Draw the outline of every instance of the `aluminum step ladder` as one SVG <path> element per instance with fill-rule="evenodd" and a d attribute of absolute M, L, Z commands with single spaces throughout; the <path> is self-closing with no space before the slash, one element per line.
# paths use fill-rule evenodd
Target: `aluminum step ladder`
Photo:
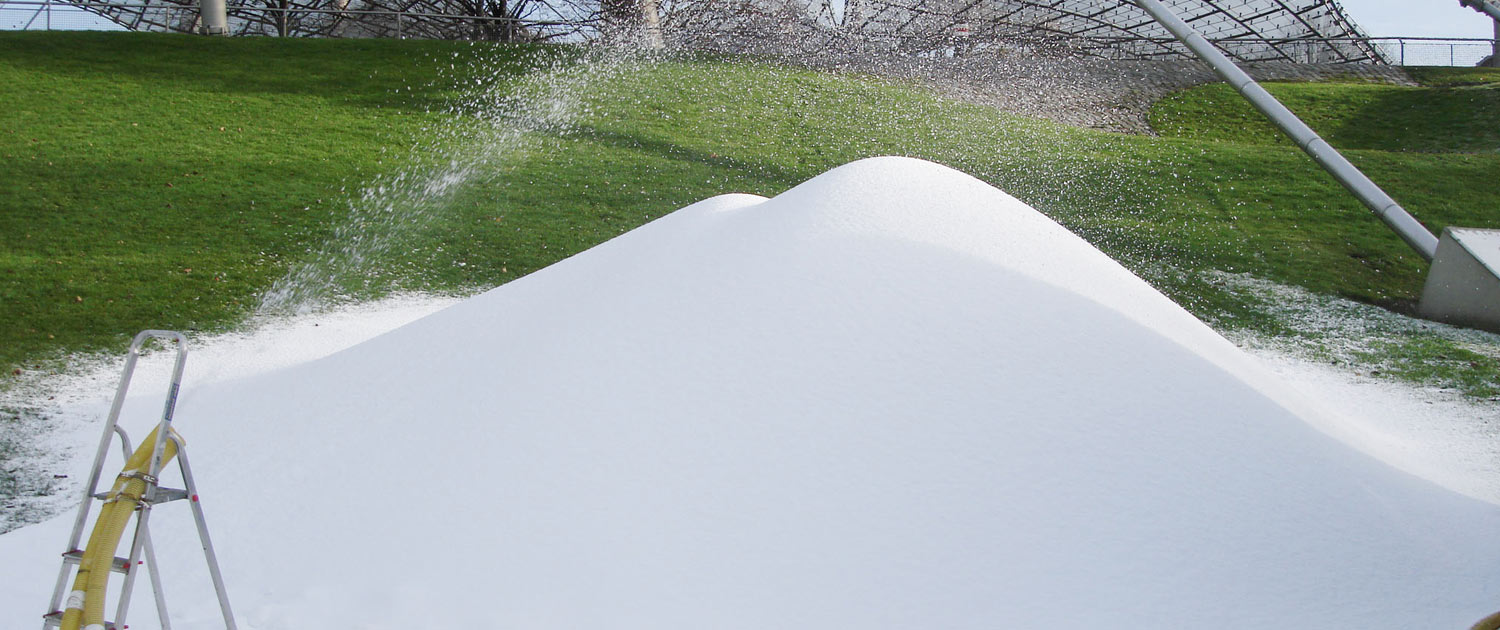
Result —
<path fill-rule="evenodd" d="M 142 346 L 151 339 L 175 343 L 176 357 L 162 417 L 159 423 L 144 494 L 134 516 L 135 528 L 129 555 L 112 559 L 110 570 L 124 575 L 114 620 L 104 624 L 107 630 L 124 629 L 135 578 L 141 565 L 146 568 L 154 591 L 156 608 L 163 630 L 170 630 L 170 623 L 148 523 L 154 505 L 187 499 L 189 503 L 227 630 L 237 630 L 190 467 L 185 443 L 170 430 L 187 353 L 187 340 L 180 332 L 147 330 L 137 334 L 130 346 L 122 376 L 107 419 L 89 478 L 84 490 L 73 529 L 62 558 L 61 566 L 48 612 L 43 618 L 43 630 L 60 627 L 64 613 L 63 600 L 69 581 L 82 561 L 83 550 L 79 547 L 92 503 L 109 499 L 109 492 L 100 492 L 97 487 L 111 442 L 117 437 L 127 461 L 133 452 L 130 438 L 118 421 Z M 180 489 L 159 486 L 164 446 L 170 438 L 178 448 L 176 457 L 184 487 Z"/>

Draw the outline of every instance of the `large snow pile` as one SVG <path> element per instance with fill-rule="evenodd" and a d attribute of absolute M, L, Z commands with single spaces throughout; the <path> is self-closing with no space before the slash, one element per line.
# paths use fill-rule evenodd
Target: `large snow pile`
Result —
<path fill-rule="evenodd" d="M 1462 628 L 1500 607 L 1500 507 L 1459 495 L 1383 464 L 1227 342 L 1095 249 L 1010 196 L 943 166 L 882 157 L 841 167 L 771 200 L 733 194 L 693 205 L 562 263 L 326 358 L 262 375 L 189 388 L 178 410 L 241 629 L 400 628 L 747 628 Z M 0 537 L 0 616 L 17 628 L 40 621 L 72 518 L 67 516 Z M 212 628 L 219 624 L 186 508 L 168 503 L 152 517 L 176 628 Z M 143 396 L 127 410 L 139 436 L 161 403 Z M 140 581 L 131 625 L 150 628 L 149 584 Z"/>

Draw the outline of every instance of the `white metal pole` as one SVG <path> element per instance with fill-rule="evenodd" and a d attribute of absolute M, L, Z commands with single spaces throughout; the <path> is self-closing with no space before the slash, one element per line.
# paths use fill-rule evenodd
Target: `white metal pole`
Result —
<path fill-rule="evenodd" d="M 1380 218 L 1428 262 L 1435 257 L 1438 239 L 1389 196 L 1221 52 L 1158 0 L 1132 0 L 1167 29 L 1245 98 L 1290 137 L 1311 157 Z"/>

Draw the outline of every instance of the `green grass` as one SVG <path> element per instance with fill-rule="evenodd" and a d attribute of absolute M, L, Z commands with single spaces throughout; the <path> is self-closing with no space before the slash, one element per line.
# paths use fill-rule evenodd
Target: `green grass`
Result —
<path fill-rule="evenodd" d="M 1284 161 L 1296 152 L 1289 141 L 1233 90 L 1220 83 L 1182 91 L 1158 102 L 1149 116 L 1154 128 L 1166 138 L 1206 144 L 1211 154 L 1237 156 L 1222 165 L 1227 180 L 1246 174 L 1254 192 L 1254 249 L 1241 252 L 1270 265 L 1213 256 L 1211 265 L 1221 269 L 1246 269 L 1258 276 L 1410 313 L 1426 267 L 1392 244 L 1390 234 L 1365 211 L 1350 206 L 1330 213 L 1324 197 L 1297 183 L 1327 181 L 1327 177 Z M 1265 88 L 1344 154 L 1436 234 L 1449 225 L 1492 228 L 1500 223 L 1500 210 L 1487 183 L 1495 177 L 1500 133 L 1492 123 L 1500 113 L 1500 73 L 1492 69 L 1408 68 L 1421 88 L 1365 83 L 1266 83 Z M 1374 372 L 1413 382 L 1444 384 L 1483 398 L 1500 395 L 1500 364 L 1493 354 L 1476 353 L 1451 335 L 1412 329 L 1374 341 L 1354 359 Z M 1276 308 L 1252 297 L 1210 293 L 1199 288 L 1185 293 L 1205 297 L 1215 307 L 1199 314 L 1233 329 L 1237 317 L 1251 320 L 1250 328 L 1270 331 L 1282 324 L 1264 314 Z M 1320 265 L 1334 264 L 1339 254 L 1348 257 L 1336 272 L 1321 271 Z M 1281 221 L 1265 222 L 1280 206 L 1292 210 Z M 1274 182 L 1274 172 L 1287 168 L 1284 182 Z M 1299 336 L 1299 331 L 1283 330 L 1282 335 Z"/>
<path fill-rule="evenodd" d="M 1417 69 L 1418 74 L 1438 87 L 1408 87 L 1369 83 L 1267 83 L 1264 87 L 1336 148 L 1406 152 L 1495 154 L 1500 151 L 1500 128 L 1493 123 L 1500 115 L 1500 74 L 1488 69 L 1458 73 L 1457 69 Z M 1229 86 L 1221 83 L 1183 91 L 1162 100 L 1151 112 L 1150 121 L 1156 131 L 1166 137 L 1263 145 L 1292 146 L 1289 140 Z"/>
<path fill-rule="evenodd" d="M 1422 86 L 1434 88 L 1493 85 L 1500 84 L 1500 69 L 1494 68 L 1475 68 L 1424 66 L 1405 68 L 1408 75 Z"/>
<path fill-rule="evenodd" d="M 437 77 L 433 56 L 450 52 L 451 44 L 305 41 L 291 44 L 264 39 L 206 40 L 157 35 L 5 33 L 0 40 L 0 152 L 8 171 L 0 181 L 0 306 L 0 366 L 31 362 L 55 349 L 86 350 L 116 348 L 138 328 L 222 329 L 238 320 L 263 288 L 283 271 L 283 258 L 321 240 L 341 214 L 338 188 L 384 170 L 435 116 L 424 112 L 441 93 L 396 91 L 410 84 L 424 87 Z"/>
<path fill-rule="evenodd" d="M 1137 270 L 1187 307 L 1224 329 L 1296 335 L 1260 298 L 1220 287 L 1208 272 L 1232 272 L 1398 309 L 1408 309 L 1420 290 L 1425 264 L 1299 152 L 1236 124 L 1217 124 L 1219 108 L 1193 102 L 1195 90 L 1157 112 L 1175 125 L 1175 137 L 1146 138 L 1070 128 L 943 100 L 919 88 L 863 78 L 712 59 L 690 59 L 646 65 L 587 90 L 585 113 L 569 127 L 533 131 L 478 167 L 464 185 L 436 198 L 406 199 L 390 207 L 391 224 L 373 229 L 389 243 L 373 263 L 337 279 L 343 290 L 367 297 L 396 287 L 460 291 L 492 286 L 529 273 L 679 207 L 725 191 L 773 195 L 840 163 L 891 153 L 933 159 L 983 178 L 1036 206 Z M 0 33 L 0 152 L 14 168 L 0 183 L 0 364 L 30 369 L 65 351 L 120 349 L 130 334 L 147 327 L 222 330 L 240 322 L 261 292 L 294 265 L 316 257 L 367 182 L 391 181 L 396 172 L 417 178 L 434 166 L 409 166 L 479 155 L 494 121 L 432 112 L 472 91 L 457 85 L 476 78 L 506 90 L 525 69 L 566 51 L 435 42 L 224 39 L 128 34 Z M 1310 108 L 1349 133 L 1334 140 L 1357 149 L 1349 156 L 1434 230 L 1448 224 L 1498 228 L 1500 156 L 1451 137 L 1448 130 L 1478 128 L 1457 105 L 1405 135 L 1400 146 L 1354 129 L 1349 112 L 1378 112 L 1394 101 L 1362 96 L 1361 107 Z M 1416 342 L 1381 355 L 1410 354 L 1408 379 L 1446 383 L 1480 397 L 1500 392 L 1500 367 L 1469 360 L 1414 335 Z M 1418 89 L 1418 96 L 1469 90 L 1489 99 L 1483 80 L 1456 73 L 1432 78 L 1446 87 Z M 1427 364 L 1457 366 L 1460 376 L 1415 373 Z M 470 77 L 463 68 L 475 58 L 485 70 Z M 439 128 L 447 143 L 419 142 Z"/>

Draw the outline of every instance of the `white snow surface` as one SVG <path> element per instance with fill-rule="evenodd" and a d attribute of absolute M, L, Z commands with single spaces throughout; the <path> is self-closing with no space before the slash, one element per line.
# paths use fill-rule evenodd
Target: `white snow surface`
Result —
<path fill-rule="evenodd" d="M 773 199 L 731 194 L 695 204 L 561 263 L 324 358 L 240 378 L 188 380 L 177 411 L 241 629 L 320 628 L 1056 628 L 1464 628 L 1500 605 L 1500 509 L 1403 472 L 1361 451 L 1357 434 L 1096 249 L 1005 193 L 946 167 L 904 158 L 875 158 L 837 168 Z M 43 614 L 72 518 L 70 514 L 0 536 L 0 617 L 22 627 Z M 152 522 L 175 628 L 222 628 L 185 506 L 157 507 Z M 160 411 L 160 398 L 143 393 L 126 406 L 127 427 L 141 436 Z M 140 581 L 130 624 L 152 627 L 149 584 Z"/>
<path fill-rule="evenodd" d="M 1472 228 L 1450 228 L 1452 237 L 1460 242 L 1478 262 L 1493 273 L 1500 274 L 1500 230 Z"/>

